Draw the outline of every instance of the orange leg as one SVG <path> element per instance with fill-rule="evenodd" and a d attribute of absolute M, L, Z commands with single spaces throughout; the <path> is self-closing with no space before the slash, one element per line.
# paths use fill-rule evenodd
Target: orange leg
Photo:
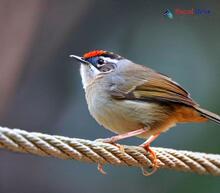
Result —
<path fill-rule="evenodd" d="M 160 133 L 159 133 L 155 135 L 153 135 L 147 140 L 142 144 L 139 146 L 142 146 L 144 148 L 151 154 L 152 158 L 153 170 L 150 172 L 144 171 L 143 169 L 143 174 L 147 176 L 151 175 L 155 172 L 156 172 L 158 166 L 156 153 L 150 148 L 150 145 L 155 139 L 159 137 Z"/>
<path fill-rule="evenodd" d="M 115 143 L 120 140 L 134 136 L 147 132 L 146 128 L 141 128 L 143 129 L 140 129 L 129 132 L 122 134 L 117 135 L 110 138 L 102 139 L 96 141 L 106 142 L 104 143 L 110 143 L 115 145 L 122 151 L 124 151 L 124 147 L 122 145 L 116 144 Z M 107 173 L 103 170 L 103 166 L 100 164 L 98 164 L 98 171 L 100 171 L 100 173 L 105 174 Z"/>

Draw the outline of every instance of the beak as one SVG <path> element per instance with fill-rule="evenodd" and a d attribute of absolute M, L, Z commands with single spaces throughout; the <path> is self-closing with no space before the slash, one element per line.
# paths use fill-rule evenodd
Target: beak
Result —
<path fill-rule="evenodd" d="M 90 64 L 89 62 L 85 60 L 81 57 L 74 55 L 70 55 L 69 57 L 73 58 L 80 62 L 80 63 L 87 64 L 87 65 Z"/>

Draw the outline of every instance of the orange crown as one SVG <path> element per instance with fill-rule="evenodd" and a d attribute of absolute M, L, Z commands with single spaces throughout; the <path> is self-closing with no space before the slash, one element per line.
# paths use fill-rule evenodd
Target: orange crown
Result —
<path fill-rule="evenodd" d="M 93 57 L 99 56 L 107 52 L 103 50 L 95 50 L 84 54 L 83 57 L 83 58 L 87 59 Z"/>

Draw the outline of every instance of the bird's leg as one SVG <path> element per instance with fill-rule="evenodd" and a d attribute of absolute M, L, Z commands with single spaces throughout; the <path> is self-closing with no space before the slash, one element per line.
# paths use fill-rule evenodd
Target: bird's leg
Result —
<path fill-rule="evenodd" d="M 146 132 L 148 130 L 145 128 L 141 128 L 143 129 L 140 129 L 132 131 L 122 134 L 117 135 L 109 138 L 102 139 L 98 139 L 95 141 L 99 141 L 101 142 L 113 144 L 117 146 L 117 148 L 118 146 L 120 150 L 124 151 L 124 149 L 122 145 L 116 144 L 117 141 L 128 138 L 134 136 L 141 134 Z"/>
<path fill-rule="evenodd" d="M 116 145 L 123 153 L 124 151 L 124 147 L 122 145 L 116 144 L 117 141 L 127 138 L 141 134 L 145 133 L 146 131 L 147 133 L 147 129 L 145 128 L 141 128 L 143 129 L 140 129 L 132 131 L 122 134 L 121 134 L 108 138 L 95 140 L 98 141 L 108 143 L 109 143 Z M 106 173 L 103 169 L 103 168 L 102 164 L 98 164 L 98 169 L 102 174 L 106 174 Z"/>
<path fill-rule="evenodd" d="M 151 143 L 157 138 L 159 137 L 160 133 L 158 133 L 158 134 L 150 136 L 144 143 L 140 145 L 140 146 L 144 148 L 151 154 L 152 158 L 153 170 L 150 172 L 145 171 L 142 167 L 143 173 L 143 174 L 147 176 L 151 175 L 156 171 L 158 166 L 156 153 L 150 148 Z"/>
<path fill-rule="evenodd" d="M 141 134 L 145 132 L 146 132 L 146 128 L 141 128 L 143 129 L 140 129 L 132 131 L 122 134 L 117 135 L 109 138 L 103 139 L 102 138 L 102 142 L 111 143 L 113 144 L 120 140 L 134 136 Z"/>

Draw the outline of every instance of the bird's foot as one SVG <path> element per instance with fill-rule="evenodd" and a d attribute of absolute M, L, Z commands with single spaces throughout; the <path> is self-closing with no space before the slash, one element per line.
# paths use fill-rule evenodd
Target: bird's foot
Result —
<path fill-rule="evenodd" d="M 113 137 L 109 138 L 99 139 L 94 140 L 97 142 L 108 143 L 113 145 L 119 148 L 120 151 L 122 152 L 126 151 L 124 150 L 124 146 L 116 143 L 115 138 Z M 98 164 L 97 168 L 100 173 L 104 175 L 108 174 L 104 171 L 103 166 L 103 164 L 98 163 Z"/>
<path fill-rule="evenodd" d="M 134 136 L 139 135 L 146 132 L 146 128 L 141 128 L 143 129 L 139 129 L 125 133 L 121 134 L 108 138 L 102 139 L 98 139 L 94 141 L 99 142 L 109 143 L 113 145 L 114 145 L 119 148 L 119 149 L 123 154 L 125 151 L 124 146 L 119 144 L 116 144 L 117 141 L 127 138 Z M 106 174 L 103 169 L 103 165 L 99 164 L 98 165 L 98 169 L 102 174 Z"/>
<path fill-rule="evenodd" d="M 104 171 L 103 167 L 103 164 L 98 163 L 98 164 L 97 168 L 100 173 L 104 175 L 108 174 Z"/>
<path fill-rule="evenodd" d="M 157 171 L 158 166 L 158 162 L 156 153 L 151 149 L 150 144 L 146 143 L 146 144 L 139 145 L 142 147 L 148 152 L 150 153 L 150 157 L 152 164 L 152 169 L 153 170 L 149 171 L 145 168 L 142 168 L 143 175 L 148 176 L 152 175 L 153 174 Z"/>

